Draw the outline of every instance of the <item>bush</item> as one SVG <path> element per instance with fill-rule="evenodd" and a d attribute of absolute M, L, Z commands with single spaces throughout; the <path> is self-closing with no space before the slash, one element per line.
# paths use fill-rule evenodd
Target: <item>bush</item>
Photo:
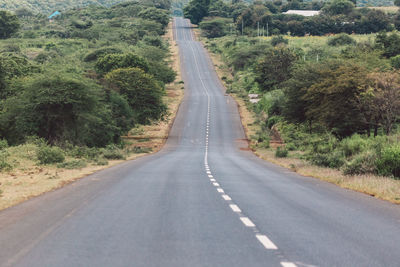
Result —
<path fill-rule="evenodd" d="M 2 150 L 8 148 L 8 144 L 7 140 L 1 139 L 0 140 L 0 150 Z"/>
<path fill-rule="evenodd" d="M 343 154 L 339 151 L 333 151 L 335 152 L 321 153 L 313 153 L 306 156 L 307 160 L 308 160 L 313 164 L 319 166 L 327 167 L 332 168 L 340 168 L 345 162 L 345 160 Z"/>
<path fill-rule="evenodd" d="M 350 137 L 343 139 L 340 144 L 340 147 L 344 153 L 345 156 L 348 157 L 355 155 L 363 151 L 367 148 L 368 144 L 368 143 L 367 139 L 363 139 L 360 135 L 356 134 Z"/>
<path fill-rule="evenodd" d="M 38 158 L 40 164 L 48 164 L 59 163 L 64 162 L 65 158 L 64 153 L 59 147 L 42 146 L 38 148 L 37 153 L 37 160 Z"/>
<path fill-rule="evenodd" d="M 108 160 L 103 157 L 96 159 L 94 163 L 99 166 L 103 166 L 108 165 Z"/>
<path fill-rule="evenodd" d="M 74 160 L 70 161 L 57 164 L 57 168 L 74 169 L 79 169 L 83 168 L 87 166 L 86 162 L 82 160 Z"/>
<path fill-rule="evenodd" d="M 392 67 L 396 69 L 400 69 L 400 55 L 396 55 L 398 56 L 391 57 L 390 59 Z"/>
<path fill-rule="evenodd" d="M 100 153 L 100 151 L 98 148 L 94 147 L 90 148 L 85 146 L 75 146 L 71 148 L 67 152 L 69 156 L 70 156 L 78 158 L 84 158 L 90 160 L 92 160 L 97 159 Z"/>
<path fill-rule="evenodd" d="M 283 119 L 279 116 L 272 116 L 268 118 L 266 124 L 266 126 L 270 129 L 276 124 L 282 120 Z"/>
<path fill-rule="evenodd" d="M 362 153 L 355 156 L 350 162 L 346 162 L 346 163 L 343 169 L 343 173 L 347 175 L 363 174 L 368 173 L 374 173 L 376 170 L 376 159 L 377 157 L 375 152 L 373 151 L 366 151 Z"/>
<path fill-rule="evenodd" d="M 278 147 L 275 153 L 275 157 L 280 158 L 284 158 L 288 156 L 288 150 L 285 148 Z"/>
<path fill-rule="evenodd" d="M 327 43 L 328 43 L 329 46 L 334 46 L 351 45 L 355 45 L 356 43 L 356 41 L 351 37 L 348 34 L 342 33 L 336 36 L 329 39 Z"/>
<path fill-rule="evenodd" d="M 122 151 L 117 146 L 113 145 L 109 145 L 104 149 L 102 150 L 104 158 L 106 159 L 113 160 L 125 159 L 125 157 Z"/>
<path fill-rule="evenodd" d="M 83 60 L 86 62 L 94 61 L 103 56 L 109 54 L 120 54 L 124 52 L 120 49 L 112 47 L 102 47 L 104 48 L 97 49 L 89 53 L 85 56 Z"/>
<path fill-rule="evenodd" d="M 397 144 L 390 147 L 383 149 L 380 157 L 377 161 L 377 170 L 378 174 L 388 176 L 392 175 L 397 178 L 400 178 L 400 145 L 398 144 Z"/>
<path fill-rule="evenodd" d="M 11 165 L 7 162 L 7 157 L 8 159 L 9 153 L 7 151 L 1 150 L 0 151 L 0 171 L 5 170 L 7 170 L 11 169 Z"/>
<path fill-rule="evenodd" d="M 286 39 L 282 36 L 280 35 L 278 36 L 274 36 L 271 40 L 271 45 L 274 46 L 278 45 L 279 44 L 288 44 L 288 39 Z"/>

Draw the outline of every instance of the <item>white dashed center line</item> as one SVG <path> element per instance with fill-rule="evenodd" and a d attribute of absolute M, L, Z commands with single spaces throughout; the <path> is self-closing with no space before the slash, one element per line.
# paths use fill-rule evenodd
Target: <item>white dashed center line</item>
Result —
<path fill-rule="evenodd" d="M 228 205 L 230 206 L 230 207 L 233 211 L 238 213 L 242 211 L 240 209 L 237 205 L 233 204 Z"/>
<path fill-rule="evenodd" d="M 297 267 L 297 265 L 291 262 L 280 262 L 280 264 L 284 267 Z"/>
<path fill-rule="evenodd" d="M 225 199 L 224 200 L 228 201 L 232 200 L 231 197 L 225 194 L 221 196 Z"/>
<path fill-rule="evenodd" d="M 213 184 L 215 187 L 219 187 L 220 186 L 219 183 L 215 182 L 213 182 Z"/>
<path fill-rule="evenodd" d="M 220 193 L 224 193 L 224 190 L 221 188 L 217 188 L 217 191 Z"/>
<path fill-rule="evenodd" d="M 250 227 L 255 227 L 255 224 L 247 217 L 240 217 L 240 219 L 243 223 L 245 226 Z"/>
<path fill-rule="evenodd" d="M 276 250 L 278 249 L 274 243 L 265 235 L 263 235 L 257 234 L 256 237 L 259 241 L 266 249 L 271 250 Z"/>

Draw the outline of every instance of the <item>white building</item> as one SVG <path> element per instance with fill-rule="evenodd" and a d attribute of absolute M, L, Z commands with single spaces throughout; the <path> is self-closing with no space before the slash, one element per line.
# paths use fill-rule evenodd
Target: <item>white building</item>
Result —
<path fill-rule="evenodd" d="M 285 12 L 282 13 L 285 14 L 291 14 L 305 16 L 307 17 L 312 16 L 319 15 L 320 11 L 308 10 L 289 10 Z"/>

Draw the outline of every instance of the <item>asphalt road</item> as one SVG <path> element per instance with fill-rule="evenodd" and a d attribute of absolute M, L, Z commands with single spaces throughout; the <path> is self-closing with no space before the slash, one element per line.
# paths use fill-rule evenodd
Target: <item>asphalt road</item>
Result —
<path fill-rule="evenodd" d="M 246 147 L 236 105 L 232 99 L 225 95 L 206 52 L 200 43 L 196 42 L 186 20 L 176 18 L 175 36 L 179 43 L 186 93 L 165 148 L 159 153 L 104 170 L 56 191 L 40 196 L 12 208 L 0 212 L 0 266 L 255 266 L 400 266 L 400 207 L 359 193 L 348 191 L 318 180 L 301 176 L 261 160 L 241 148 Z"/>

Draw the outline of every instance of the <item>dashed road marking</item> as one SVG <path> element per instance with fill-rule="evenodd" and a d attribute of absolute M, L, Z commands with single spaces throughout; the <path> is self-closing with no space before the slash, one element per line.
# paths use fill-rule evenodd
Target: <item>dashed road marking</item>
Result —
<path fill-rule="evenodd" d="M 232 200 L 231 197 L 225 194 L 221 196 L 223 197 L 221 198 L 224 198 L 224 200 L 228 201 Z"/>
<path fill-rule="evenodd" d="M 256 237 L 263 246 L 267 249 L 272 250 L 276 250 L 278 249 L 274 243 L 265 235 L 257 234 Z"/>
<path fill-rule="evenodd" d="M 216 187 L 217 187 L 221 186 L 216 182 L 215 182 L 212 184 Z"/>
<path fill-rule="evenodd" d="M 209 178 L 213 178 L 213 175 L 208 175 Z"/>
<path fill-rule="evenodd" d="M 217 191 L 220 193 L 224 193 L 224 190 L 221 188 L 217 188 Z"/>
<path fill-rule="evenodd" d="M 291 262 L 280 262 L 280 264 L 284 267 L 297 267 L 297 265 Z"/>
<path fill-rule="evenodd" d="M 245 226 L 250 227 L 255 227 L 255 224 L 247 217 L 240 217 L 240 219 Z"/>
<path fill-rule="evenodd" d="M 212 178 L 212 179 L 209 180 L 212 182 L 216 182 L 216 180 Z"/>
<path fill-rule="evenodd" d="M 239 212 L 238 213 L 242 211 L 240 209 L 237 205 L 233 204 L 231 204 L 229 205 L 231 209 L 235 212 Z"/>

